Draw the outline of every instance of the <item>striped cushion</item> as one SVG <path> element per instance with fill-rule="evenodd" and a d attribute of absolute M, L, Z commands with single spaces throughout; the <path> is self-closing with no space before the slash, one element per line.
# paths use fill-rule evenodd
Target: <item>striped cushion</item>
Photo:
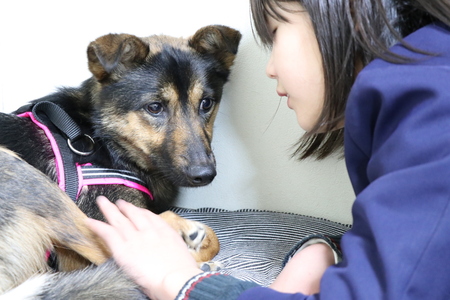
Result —
<path fill-rule="evenodd" d="M 211 208 L 191 209 L 172 207 L 173 211 L 185 218 L 202 222 L 208 225 L 217 233 L 221 246 L 221 250 L 214 260 L 222 263 L 225 268 L 224 273 L 229 274 L 241 279 L 255 282 L 263 286 L 268 286 L 276 277 L 282 269 L 282 263 L 289 250 L 293 247 L 304 237 L 311 234 L 318 233 L 329 235 L 341 235 L 350 228 L 350 226 L 322 219 L 297 214 L 245 209 L 233 211 Z"/>

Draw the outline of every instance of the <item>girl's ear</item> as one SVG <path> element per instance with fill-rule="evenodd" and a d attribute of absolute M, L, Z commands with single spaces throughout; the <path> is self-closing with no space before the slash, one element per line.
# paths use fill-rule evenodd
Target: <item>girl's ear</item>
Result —
<path fill-rule="evenodd" d="M 220 25 L 213 25 L 204 27 L 198 30 L 188 41 L 189 46 L 201 54 L 212 55 L 220 64 L 224 71 L 229 71 L 230 67 L 233 65 L 240 41 L 242 36 L 240 32 L 228 27 Z"/>
<path fill-rule="evenodd" d="M 100 83 L 119 78 L 122 73 L 137 66 L 145 60 L 149 52 L 149 46 L 145 44 L 142 40 L 135 36 L 126 34 L 108 34 L 97 39 L 89 44 L 87 51 L 89 69 L 91 72 Z"/>

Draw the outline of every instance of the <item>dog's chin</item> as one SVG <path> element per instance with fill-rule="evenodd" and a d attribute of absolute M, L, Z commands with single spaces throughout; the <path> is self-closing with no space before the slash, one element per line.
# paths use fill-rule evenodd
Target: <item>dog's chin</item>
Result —
<path fill-rule="evenodd" d="M 201 187 L 209 185 L 212 181 L 211 179 L 211 181 L 198 183 L 194 182 L 187 182 L 184 184 L 178 185 L 181 187 L 193 187 L 193 188 L 197 187 Z"/>
<path fill-rule="evenodd" d="M 191 177 L 184 175 L 176 176 L 171 176 L 170 180 L 175 186 L 182 187 L 200 187 L 208 185 L 213 181 L 215 177 L 215 173 L 208 176 L 198 177 Z"/>
<path fill-rule="evenodd" d="M 172 180 L 172 182 L 175 186 L 182 187 L 191 187 L 189 188 L 196 187 L 202 187 L 210 184 L 213 180 L 201 181 L 194 180 L 187 178 L 182 179 L 178 178 L 177 180 Z"/>

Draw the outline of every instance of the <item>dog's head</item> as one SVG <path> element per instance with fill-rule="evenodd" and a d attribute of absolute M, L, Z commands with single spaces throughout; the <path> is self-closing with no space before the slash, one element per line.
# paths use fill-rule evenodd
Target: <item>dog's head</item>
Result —
<path fill-rule="evenodd" d="M 146 172 L 157 173 L 178 186 L 199 186 L 209 184 L 216 175 L 214 156 L 211 147 L 213 125 L 222 95 L 223 87 L 227 80 L 236 55 L 241 36 L 238 31 L 224 26 L 207 26 L 199 30 L 189 39 L 155 36 L 140 38 L 125 34 L 110 34 L 99 38 L 90 44 L 87 50 L 90 70 L 95 81 L 94 110 L 94 118 L 97 135 L 105 138 L 115 157 L 127 163 L 134 164 Z"/>

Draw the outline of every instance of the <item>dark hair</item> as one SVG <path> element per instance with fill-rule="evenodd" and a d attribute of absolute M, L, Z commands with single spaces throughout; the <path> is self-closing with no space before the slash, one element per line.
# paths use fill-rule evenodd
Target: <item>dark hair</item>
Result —
<path fill-rule="evenodd" d="M 251 0 L 251 10 L 255 30 L 262 44 L 267 48 L 271 48 L 273 41 L 273 36 L 267 25 L 266 21 L 268 16 L 282 22 L 288 22 L 285 18 L 277 12 L 276 7 L 286 9 L 280 6 L 280 2 L 298 2 L 309 13 L 318 42 L 323 62 L 325 86 L 325 97 L 322 113 L 313 128 L 302 136 L 296 145 L 296 149 L 293 155 L 301 159 L 311 157 L 322 159 L 342 149 L 344 136 L 343 129 L 333 129 L 344 121 L 344 114 L 347 99 L 356 76 L 356 64 L 366 65 L 375 58 L 379 57 L 393 63 L 404 63 L 410 61 L 406 58 L 399 56 L 389 51 L 390 47 L 397 42 L 401 42 L 408 48 L 417 52 L 425 53 L 404 43 L 402 38 L 423 26 L 432 22 L 439 20 L 450 26 L 450 5 L 449 0 L 309 0 Z"/>

